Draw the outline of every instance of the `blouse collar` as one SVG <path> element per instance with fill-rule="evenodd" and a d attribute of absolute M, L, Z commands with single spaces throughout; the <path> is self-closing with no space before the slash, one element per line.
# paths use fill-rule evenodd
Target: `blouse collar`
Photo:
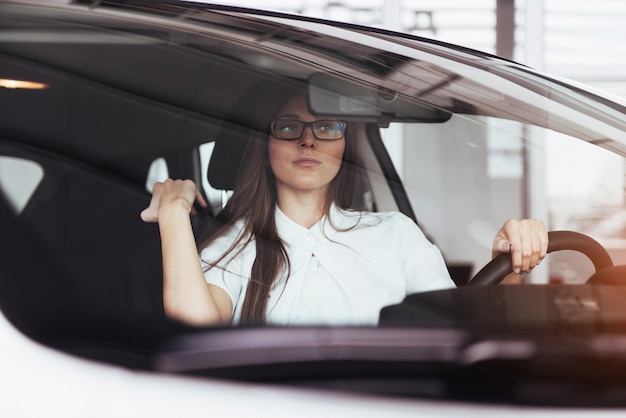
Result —
<path fill-rule="evenodd" d="M 340 229 L 344 227 L 343 223 L 345 216 L 343 212 L 333 204 L 330 208 L 329 212 L 329 216 L 324 216 L 314 225 L 310 228 L 306 228 L 291 219 L 276 205 L 276 211 L 275 220 L 278 233 L 282 240 L 292 246 L 296 246 L 310 234 L 316 237 L 319 241 L 326 242 L 331 241 L 333 236 L 337 231 L 336 227 Z"/>

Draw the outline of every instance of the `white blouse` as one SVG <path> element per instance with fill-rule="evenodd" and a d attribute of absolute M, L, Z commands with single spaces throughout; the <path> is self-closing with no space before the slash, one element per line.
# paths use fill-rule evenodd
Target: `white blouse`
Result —
<path fill-rule="evenodd" d="M 407 294 L 454 287 L 439 249 L 429 242 L 417 225 L 409 218 L 398 212 L 373 213 L 341 210 L 332 206 L 329 219 L 325 217 L 309 229 L 297 224 L 276 207 L 276 226 L 290 260 L 290 274 L 287 281 L 285 273 L 275 284 L 271 291 L 267 307 L 267 324 L 316 325 L 377 325 L 381 307 L 401 302 Z M 233 323 L 238 323 L 255 254 L 255 245 L 253 241 L 238 254 L 236 250 L 217 265 L 205 272 L 206 281 L 225 289 L 233 303 Z M 243 221 L 202 251 L 200 257 L 204 268 L 217 259 L 230 247 L 242 230 Z"/>

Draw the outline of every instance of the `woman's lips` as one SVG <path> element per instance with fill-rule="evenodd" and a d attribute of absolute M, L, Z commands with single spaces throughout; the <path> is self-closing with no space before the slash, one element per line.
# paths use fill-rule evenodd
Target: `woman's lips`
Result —
<path fill-rule="evenodd" d="M 295 159 L 294 164 L 295 164 L 302 167 L 313 167 L 318 165 L 322 163 L 318 160 L 314 158 L 301 158 L 296 160 Z"/>

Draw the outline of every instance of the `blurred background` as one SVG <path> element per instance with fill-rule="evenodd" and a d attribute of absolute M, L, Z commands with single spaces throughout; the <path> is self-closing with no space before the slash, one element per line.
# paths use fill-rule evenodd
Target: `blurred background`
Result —
<path fill-rule="evenodd" d="M 626 98 L 626 1 L 617 0 L 415 0 L 232 0 L 227 3 L 299 13 L 316 17 L 381 27 L 457 44 L 502 56 L 544 71 L 587 83 Z"/>

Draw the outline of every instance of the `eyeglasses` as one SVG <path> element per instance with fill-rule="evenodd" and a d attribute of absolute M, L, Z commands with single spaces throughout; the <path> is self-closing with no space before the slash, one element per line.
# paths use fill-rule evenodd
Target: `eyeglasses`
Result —
<path fill-rule="evenodd" d="M 338 140 L 344 137 L 346 126 L 346 122 L 334 120 L 321 120 L 310 122 L 306 122 L 298 120 L 286 119 L 279 119 L 271 122 L 271 133 L 274 138 L 285 140 L 296 140 L 301 138 L 306 127 L 311 128 L 314 137 L 319 140 Z"/>

